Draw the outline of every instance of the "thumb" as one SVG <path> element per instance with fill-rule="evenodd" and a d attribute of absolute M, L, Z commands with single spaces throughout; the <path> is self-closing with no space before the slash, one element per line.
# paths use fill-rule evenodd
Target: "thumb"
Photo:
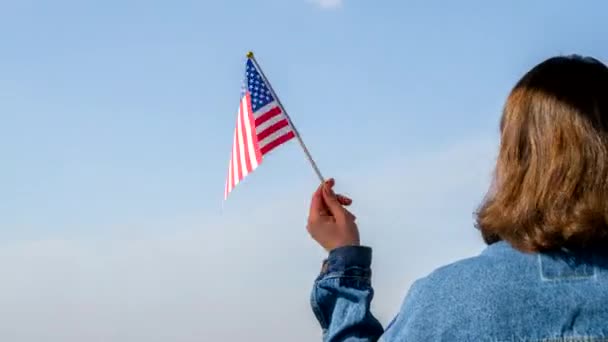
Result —
<path fill-rule="evenodd" d="M 324 184 L 322 192 L 323 199 L 333 217 L 344 217 L 345 211 L 338 198 L 332 189 L 333 183 L 331 181 L 325 184 Z"/>

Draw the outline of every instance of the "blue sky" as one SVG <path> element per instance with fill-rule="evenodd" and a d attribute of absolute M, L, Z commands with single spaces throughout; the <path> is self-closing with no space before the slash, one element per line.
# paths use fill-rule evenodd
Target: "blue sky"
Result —
<path fill-rule="evenodd" d="M 238 340 L 244 336 L 256 340 L 315 340 L 320 334 L 308 307 L 308 293 L 324 253 L 309 239 L 304 228 L 308 201 L 317 181 L 295 141 L 277 150 L 234 191 L 222 210 L 222 200 L 246 51 L 253 50 L 325 175 L 337 177 L 338 189 L 352 195 L 364 242 L 375 247 L 374 278 L 378 294 L 373 308 L 385 324 L 396 311 L 411 281 L 450 261 L 478 253 L 483 247 L 473 228 L 472 214 L 489 182 L 497 140 L 498 116 L 507 93 L 519 77 L 535 64 L 552 55 L 578 53 L 608 60 L 608 3 L 588 0 L 584 5 L 569 1 L 374 1 L 325 0 L 185 1 L 7 1 L 0 1 L 0 196 L 0 268 L 5 273 L 0 288 L 0 340 L 15 341 L 78 341 L 85 340 L 142 341 Z"/>

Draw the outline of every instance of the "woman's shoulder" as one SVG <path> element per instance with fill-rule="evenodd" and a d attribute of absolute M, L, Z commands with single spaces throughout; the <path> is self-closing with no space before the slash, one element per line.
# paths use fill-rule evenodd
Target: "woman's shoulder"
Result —
<path fill-rule="evenodd" d="M 414 340 L 480 340 L 484 337 L 493 336 L 500 340 L 511 340 L 513 336 L 534 336 L 539 340 L 547 336 L 560 336 L 561 332 L 579 329 L 579 333 L 588 333 L 592 335 L 605 336 L 604 328 L 608 313 L 605 309 L 608 298 L 608 293 L 605 289 L 608 284 L 608 260 L 603 256 L 594 255 L 589 259 L 574 254 L 562 255 L 558 253 L 538 254 L 520 252 L 502 241 L 488 247 L 477 256 L 461 260 L 439 268 L 414 283 L 410 289 L 395 324 L 399 327 L 424 327 L 424 329 L 413 329 L 425 334 Z M 575 317 L 578 325 L 566 328 L 560 323 L 571 322 L 568 317 Z"/>
<path fill-rule="evenodd" d="M 498 242 L 489 246 L 478 255 L 457 261 L 438 268 L 425 277 L 419 280 L 429 286 L 434 284 L 441 285 L 445 285 L 447 280 L 451 284 L 458 283 L 458 280 L 467 281 L 467 277 L 475 277 L 476 282 L 487 280 L 495 280 L 502 277 L 509 277 L 511 280 L 516 273 L 520 275 L 528 269 L 531 271 L 535 269 L 535 260 L 533 255 L 520 252 L 511 247 L 507 242 Z"/>
<path fill-rule="evenodd" d="M 411 294 L 416 296 L 418 300 L 429 303 L 434 302 L 444 306 L 450 301 L 456 300 L 460 301 L 464 299 L 470 306 L 477 302 L 487 302 L 486 296 L 491 296 L 499 290 L 503 290 L 511 284 L 519 284 L 527 282 L 537 275 L 536 260 L 534 255 L 519 252 L 504 242 L 498 242 L 489 246 L 478 255 L 457 261 L 438 268 L 426 276 L 415 281 L 410 290 Z"/>
<path fill-rule="evenodd" d="M 457 261 L 437 269 L 426 276 L 415 281 L 409 290 L 395 323 L 394 334 L 398 331 L 418 331 L 424 335 L 410 337 L 415 340 L 476 340 L 477 333 L 492 334 L 487 323 L 482 328 L 479 323 L 492 311 L 499 307 L 504 307 L 510 298 L 499 293 L 505 293 L 514 279 L 530 272 L 522 271 L 532 262 L 529 255 L 517 252 L 504 243 L 495 243 L 476 256 Z M 408 329 L 412 327 L 423 327 L 423 329 Z M 454 325 L 463 328 L 454 330 Z"/>

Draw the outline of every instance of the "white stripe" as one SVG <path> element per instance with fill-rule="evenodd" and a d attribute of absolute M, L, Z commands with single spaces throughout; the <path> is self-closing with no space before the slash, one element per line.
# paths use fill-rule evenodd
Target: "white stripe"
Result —
<path fill-rule="evenodd" d="M 233 187 L 237 187 L 236 186 L 239 182 L 238 173 L 237 168 L 238 170 L 237 155 L 237 145 L 236 128 L 235 131 L 233 142 L 233 147 L 232 166 L 233 178 Z"/>
<path fill-rule="evenodd" d="M 242 174 L 242 178 L 244 178 L 248 173 L 246 161 L 246 155 L 247 151 L 245 151 L 245 148 L 243 140 L 241 119 L 242 119 L 243 112 L 239 109 L 239 113 L 237 123 L 237 138 L 239 146 L 239 150 L 240 168 Z"/>
<path fill-rule="evenodd" d="M 261 141 L 260 142 L 260 148 L 261 148 L 275 140 L 291 131 L 291 127 L 289 125 L 284 127 L 270 135 L 266 137 Z"/>
<path fill-rule="evenodd" d="M 281 112 L 280 114 L 279 114 L 275 116 L 263 123 L 256 127 L 256 133 L 258 134 L 263 131 L 267 128 L 276 123 L 286 118 Z"/>
<path fill-rule="evenodd" d="M 251 166 L 251 171 L 255 170 L 258 166 L 256 152 L 255 147 L 253 142 L 252 127 L 251 129 L 252 124 L 249 119 L 250 118 L 248 110 L 250 108 L 247 104 L 246 97 L 244 97 L 242 101 L 243 101 L 244 114 L 245 129 L 250 158 Z"/>
<path fill-rule="evenodd" d="M 255 111 L 254 110 L 253 115 L 254 119 L 257 118 L 267 112 L 274 107 L 278 106 L 277 102 L 276 101 L 272 101 L 263 107 L 259 108 Z"/>

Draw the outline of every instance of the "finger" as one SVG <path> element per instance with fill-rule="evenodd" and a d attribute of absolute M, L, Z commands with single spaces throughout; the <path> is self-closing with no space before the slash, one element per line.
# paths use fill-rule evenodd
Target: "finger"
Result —
<path fill-rule="evenodd" d="M 322 197 L 325 204 L 332 215 L 337 218 L 340 217 L 344 217 L 345 213 L 344 212 L 345 210 L 338 199 L 338 198 L 331 188 L 333 186 L 333 182 L 328 181 L 323 188 L 322 193 Z"/>
<path fill-rule="evenodd" d="M 326 211 L 326 208 L 322 194 L 323 185 L 322 185 L 317 188 L 317 189 L 313 194 L 311 201 L 311 204 L 309 214 L 309 219 L 315 219 L 324 211 Z"/>
<path fill-rule="evenodd" d="M 346 209 L 344 209 L 344 210 L 346 214 L 347 218 L 353 221 L 356 221 L 356 217 L 353 213 Z"/>
<path fill-rule="evenodd" d="M 352 204 L 352 199 L 346 196 L 341 194 L 337 194 L 336 196 L 341 205 L 343 205 L 347 206 Z M 326 181 L 327 186 L 328 186 L 331 188 L 333 188 L 335 184 L 335 179 L 333 178 L 331 178 Z"/>
<path fill-rule="evenodd" d="M 352 199 L 346 196 L 339 194 L 336 195 L 336 196 L 341 205 L 348 206 L 352 204 Z"/>

